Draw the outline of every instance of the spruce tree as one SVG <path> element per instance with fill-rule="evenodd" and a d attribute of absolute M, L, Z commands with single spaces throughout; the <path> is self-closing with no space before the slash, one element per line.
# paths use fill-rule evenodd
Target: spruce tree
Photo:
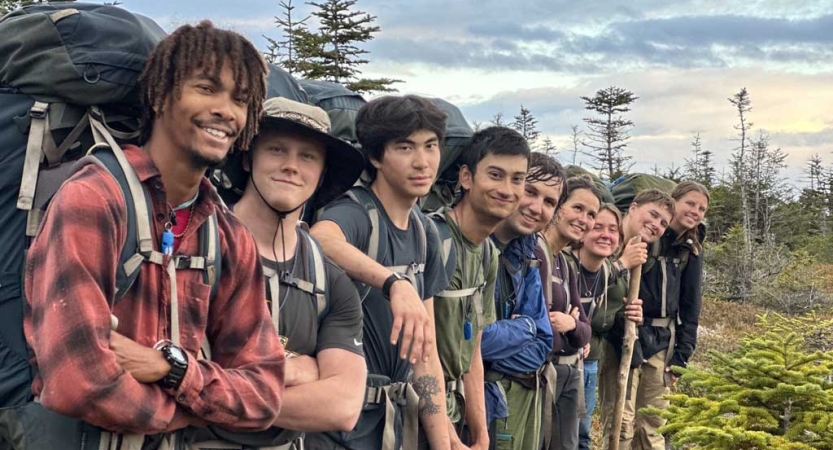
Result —
<path fill-rule="evenodd" d="M 548 155 L 554 157 L 559 153 L 556 146 L 548 135 L 543 141 L 539 149 L 540 152 Z"/>
<path fill-rule="evenodd" d="M 587 123 L 589 130 L 587 134 L 588 140 L 582 144 L 589 148 L 594 159 L 596 168 L 602 176 L 611 181 L 626 173 L 630 165 L 631 156 L 624 155 L 624 150 L 630 137 L 628 130 L 634 125 L 632 121 L 624 119 L 622 115 L 630 110 L 630 105 L 638 99 L 631 91 L 615 86 L 597 91 L 594 97 L 580 97 L 585 103 L 585 109 L 596 113 L 598 117 L 590 117 L 582 119 Z"/>
<path fill-rule="evenodd" d="M 306 37 L 308 33 L 306 22 L 311 16 L 309 15 L 302 19 L 292 16 L 296 6 L 292 5 L 292 0 L 285 1 L 281 0 L 280 6 L 283 11 L 282 16 L 275 16 L 275 25 L 282 30 L 283 36 L 283 40 L 277 40 L 268 36 L 264 36 L 268 43 L 267 47 L 267 51 L 264 55 L 267 62 L 274 63 L 278 63 L 291 74 L 297 72 L 298 56 L 298 47 L 303 45 L 302 39 Z M 302 53 L 302 56 L 309 57 L 309 55 Z"/>
<path fill-rule="evenodd" d="M 319 19 L 320 26 L 317 34 L 320 38 L 320 52 L 313 55 L 316 70 L 307 69 L 305 74 L 310 78 L 322 79 L 344 84 L 348 88 L 358 93 L 377 92 L 390 92 L 396 90 L 390 85 L 402 81 L 388 78 L 367 79 L 358 77 L 361 73 L 360 67 L 370 62 L 365 57 L 368 51 L 358 47 L 359 44 L 372 40 L 375 33 L 380 32 L 380 27 L 373 24 L 376 17 L 362 11 L 352 10 L 358 0 L 327 0 L 321 3 L 313 2 L 309 3 L 317 9 L 311 13 Z"/>
<path fill-rule="evenodd" d="M 514 116 L 514 121 L 511 126 L 523 136 L 527 141 L 531 149 L 534 148 L 537 139 L 540 133 L 536 130 L 537 121 L 530 110 L 521 105 L 519 115 Z"/>
<path fill-rule="evenodd" d="M 813 315 L 801 318 L 793 318 L 772 314 L 759 317 L 761 332 L 745 337 L 739 349 L 729 354 L 709 352 L 709 368 L 673 368 L 682 374 L 681 383 L 688 392 L 669 395 L 670 407 L 663 411 L 652 408 L 645 409 L 645 413 L 662 415 L 668 422 L 659 432 L 672 435 L 675 447 L 709 450 L 738 449 L 805 450 L 833 448 L 833 357 L 828 353 L 832 346 L 833 320 L 825 320 Z"/>

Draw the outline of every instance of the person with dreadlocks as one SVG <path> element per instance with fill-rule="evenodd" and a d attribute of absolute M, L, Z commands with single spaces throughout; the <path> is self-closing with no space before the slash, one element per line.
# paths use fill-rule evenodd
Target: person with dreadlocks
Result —
<path fill-rule="evenodd" d="M 278 97 L 266 100 L 259 130 L 248 153 L 232 155 L 222 170 L 244 194 L 231 209 L 251 229 L 256 241 L 266 277 L 266 300 L 275 326 L 287 350 L 286 379 L 282 410 L 273 428 L 264 432 L 244 434 L 214 430 L 221 440 L 244 444 L 251 449 L 290 444 L 303 449 L 301 432 L 318 431 L 349 432 L 354 428 L 362 408 L 367 370 L 363 356 L 361 303 L 355 287 L 344 271 L 324 257 L 319 245 L 300 222 L 304 208 L 323 205 L 349 189 L 358 178 L 364 166 L 364 158 L 360 151 L 348 143 L 329 134 L 330 122 L 327 112 L 317 107 Z"/>
<path fill-rule="evenodd" d="M 542 431 L 542 401 L 546 386 L 544 372 L 548 365 L 547 358 L 552 348 L 553 334 L 543 293 L 543 285 L 534 254 L 538 233 L 550 222 L 557 208 L 566 177 L 565 169 L 553 157 L 532 151 L 523 194 L 517 211 L 499 224 L 492 236 L 492 240 L 501 252 L 495 292 L 495 307 L 498 320 L 483 331 L 482 352 L 485 368 L 487 413 L 497 450 L 539 449 Z"/>
<path fill-rule="evenodd" d="M 51 202 L 39 235 L 32 244 L 27 263 L 25 333 L 38 368 L 32 391 L 44 407 L 60 416 L 85 420 L 84 435 L 97 428 L 125 435 L 112 440 L 122 447 L 152 449 L 173 439 L 170 433 L 190 425 L 214 424 L 244 430 L 263 430 L 273 424 L 281 407 L 285 356 L 263 300 L 264 290 L 256 243 L 246 227 L 225 208 L 203 173 L 225 159 L 233 145 L 246 150 L 257 131 L 265 89 L 266 64 L 254 46 L 239 34 L 215 28 L 207 20 L 195 26 L 184 25 L 165 38 L 151 53 L 139 81 L 146 119 L 141 146 L 124 145 L 123 153 L 149 203 L 153 252 L 141 265 L 139 277 L 116 304 L 114 288 L 120 251 L 127 239 L 125 199 L 115 178 L 99 164 L 86 165 L 64 183 Z M 211 219 L 222 265 L 215 292 L 203 279 L 203 270 L 179 267 L 201 253 L 200 230 Z M 49 434 L 70 431 L 46 422 L 38 424 L 37 433 Z M 197 358 L 202 346 L 210 351 L 210 360 Z"/>

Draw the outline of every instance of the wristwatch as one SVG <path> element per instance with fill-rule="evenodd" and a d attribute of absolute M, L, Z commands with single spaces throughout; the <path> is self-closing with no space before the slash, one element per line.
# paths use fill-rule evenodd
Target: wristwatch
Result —
<path fill-rule="evenodd" d="M 385 281 L 382 287 L 382 291 L 383 295 L 386 299 L 390 300 L 390 290 L 392 286 L 395 282 L 408 279 L 406 277 L 394 271 Z"/>
<path fill-rule="evenodd" d="M 188 359 L 184 351 L 179 347 L 170 342 L 159 349 L 166 360 L 170 365 L 171 369 L 165 377 L 157 382 L 164 388 L 167 389 L 177 390 L 182 382 L 188 367 Z"/>

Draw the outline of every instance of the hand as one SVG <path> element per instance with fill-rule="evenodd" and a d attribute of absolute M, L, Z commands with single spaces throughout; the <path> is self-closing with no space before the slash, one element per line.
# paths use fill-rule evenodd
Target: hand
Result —
<path fill-rule="evenodd" d="M 400 332 L 402 332 L 402 341 L 400 358 L 408 360 L 408 352 L 410 348 L 410 362 L 415 365 L 421 356 L 423 362 L 427 362 L 434 345 L 434 336 L 431 322 L 422 300 L 412 285 L 406 281 L 398 281 L 391 284 L 390 295 L 390 302 L 394 320 L 391 335 L 391 344 L 396 345 L 399 339 Z"/>
<path fill-rule="evenodd" d="M 580 318 L 580 312 L 578 307 L 573 307 L 570 314 L 573 318 L 578 319 Z"/>
<path fill-rule="evenodd" d="M 630 303 L 627 302 L 627 298 L 624 299 L 625 307 L 625 317 L 629 320 L 637 324 L 641 324 L 643 320 L 643 312 L 642 307 L 643 301 L 640 299 L 636 299 Z"/>
<path fill-rule="evenodd" d="M 318 381 L 320 376 L 317 360 L 311 356 L 301 355 L 292 358 L 286 359 L 285 368 L 285 382 L 286 386 L 295 386 Z"/>
<path fill-rule="evenodd" d="M 485 442 L 481 441 L 476 442 L 469 447 L 472 450 L 488 450 L 489 448 L 489 443 L 488 438 Z"/>
<path fill-rule="evenodd" d="M 114 331 L 111 330 L 109 344 L 110 348 L 116 356 L 117 361 L 119 365 L 139 382 L 147 384 L 155 383 L 165 377 L 170 372 L 171 367 L 160 351 L 142 345 Z"/>
<path fill-rule="evenodd" d="M 549 316 L 550 322 L 554 330 L 560 333 L 565 333 L 573 330 L 577 327 L 576 318 L 572 316 L 559 311 L 551 312 L 550 311 Z"/>
<path fill-rule="evenodd" d="M 450 447 L 451 450 L 470 450 L 470 447 L 464 445 L 458 436 L 455 425 L 454 425 L 449 418 L 447 421 L 449 437 Z"/>
<path fill-rule="evenodd" d="M 590 350 L 590 345 L 589 343 L 585 345 L 583 349 L 583 356 L 585 359 L 589 356 Z"/>
<path fill-rule="evenodd" d="M 674 372 L 672 372 L 670 367 L 666 367 L 665 370 L 669 375 L 669 379 L 672 385 L 676 384 L 678 377 Z"/>
<path fill-rule="evenodd" d="M 639 236 L 635 236 L 629 240 L 622 254 L 619 259 L 628 270 L 631 270 L 647 261 L 647 243 L 641 241 Z"/>

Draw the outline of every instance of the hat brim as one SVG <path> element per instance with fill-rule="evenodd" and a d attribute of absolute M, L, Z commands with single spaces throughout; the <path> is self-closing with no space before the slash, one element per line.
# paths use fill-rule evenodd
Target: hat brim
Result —
<path fill-rule="evenodd" d="M 259 134 L 275 128 L 318 140 L 323 143 L 326 149 L 325 168 L 321 182 L 313 197 L 307 201 L 307 205 L 317 210 L 347 191 L 357 181 L 365 166 L 365 158 L 361 151 L 346 141 L 293 120 L 270 117 L 261 118 Z M 228 160 L 223 169 L 235 189 L 241 192 L 245 190 L 249 175 L 243 168 L 242 162 L 246 152 L 235 152 Z"/>

